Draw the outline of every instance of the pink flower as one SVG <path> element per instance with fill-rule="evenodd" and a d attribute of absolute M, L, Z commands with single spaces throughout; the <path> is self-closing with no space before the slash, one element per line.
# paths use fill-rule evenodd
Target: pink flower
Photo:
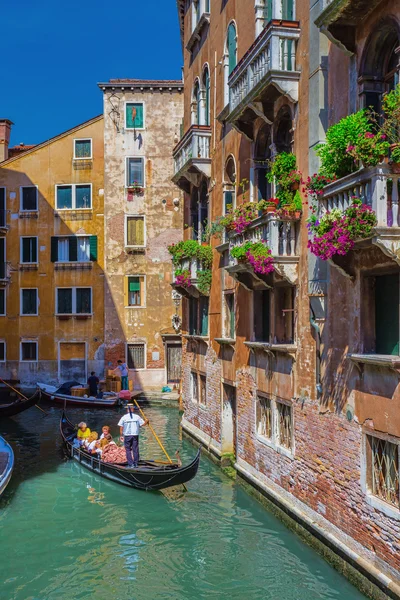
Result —
<path fill-rule="evenodd" d="M 365 138 L 372 139 L 375 137 L 374 134 L 370 133 L 371 132 L 366 132 L 365 134 Z"/>

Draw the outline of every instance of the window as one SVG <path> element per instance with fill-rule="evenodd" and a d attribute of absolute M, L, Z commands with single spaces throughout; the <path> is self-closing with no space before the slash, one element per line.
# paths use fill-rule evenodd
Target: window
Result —
<path fill-rule="evenodd" d="M 0 187 L 0 227 L 6 227 L 7 222 L 6 215 L 6 188 L 2 187 Z"/>
<path fill-rule="evenodd" d="M 224 292 L 223 297 L 223 337 L 231 339 L 235 339 L 235 297 L 233 292 Z"/>
<path fill-rule="evenodd" d="M 284 20 L 288 20 L 292 21 L 294 18 L 294 0 L 282 0 L 282 17 Z"/>
<path fill-rule="evenodd" d="M 91 192 L 91 184 L 73 184 L 71 185 L 56 185 L 56 208 L 59 210 L 68 210 L 89 209 L 92 207 Z"/>
<path fill-rule="evenodd" d="M 204 125 L 210 126 L 210 81 L 209 70 L 207 65 L 204 70 L 202 83 L 204 91 Z"/>
<path fill-rule="evenodd" d="M 236 28 L 234 24 L 230 23 L 227 34 L 227 40 L 228 60 L 229 76 L 236 66 L 237 62 L 237 41 Z"/>
<path fill-rule="evenodd" d="M 145 343 L 138 343 L 136 344 L 127 344 L 127 360 L 128 368 L 137 370 L 140 369 L 145 369 Z"/>
<path fill-rule="evenodd" d="M 259 342 L 270 342 L 270 292 L 267 290 L 255 290 L 253 293 L 253 311 L 254 341 Z"/>
<path fill-rule="evenodd" d="M 59 315 L 70 315 L 74 314 L 79 315 L 88 315 L 92 313 L 92 288 L 57 288 L 56 293 L 56 313 Z"/>
<path fill-rule="evenodd" d="M 367 483 L 370 493 L 387 503 L 399 508 L 399 446 L 389 441 L 369 435 L 367 435 Z"/>
<path fill-rule="evenodd" d="M 287 449 L 291 450 L 292 446 L 292 409 L 289 405 L 278 402 L 276 403 L 277 409 L 277 444 Z"/>
<path fill-rule="evenodd" d="M 264 13 L 265 27 L 273 17 L 273 0 L 264 0 Z"/>
<path fill-rule="evenodd" d="M 144 216 L 126 216 L 126 246 L 131 247 L 145 247 L 145 227 Z"/>
<path fill-rule="evenodd" d="M 26 264 L 34 264 L 38 262 L 38 237 L 22 237 L 20 247 L 20 262 Z"/>
<path fill-rule="evenodd" d="M 192 113 L 192 124 L 198 125 L 201 124 L 201 119 L 200 114 L 201 110 L 201 106 L 200 87 L 199 80 L 196 80 L 193 88 L 192 97 L 192 107 L 191 105 Z"/>
<path fill-rule="evenodd" d="M 126 172 L 127 176 L 126 183 L 127 187 L 135 187 L 144 188 L 144 158 L 126 158 Z"/>
<path fill-rule="evenodd" d="M 6 293 L 5 289 L 0 289 L 0 316 L 5 316 L 6 314 Z"/>
<path fill-rule="evenodd" d="M 125 108 L 125 129 L 144 129 L 144 107 L 143 103 L 126 103 Z"/>
<path fill-rule="evenodd" d="M 275 288 L 274 297 L 275 319 L 274 341 L 278 344 L 282 343 L 283 344 L 287 343 L 290 344 L 294 343 L 294 308 L 295 288 L 291 286 L 283 286 Z"/>
<path fill-rule="evenodd" d="M 22 186 L 20 189 L 20 205 L 21 211 L 38 211 L 38 191 L 36 186 Z"/>
<path fill-rule="evenodd" d="M 145 304 L 145 300 L 144 296 L 145 292 L 145 280 L 144 276 L 129 276 L 125 278 L 125 306 L 130 307 L 143 307 Z"/>
<path fill-rule="evenodd" d="M 92 139 L 74 139 L 74 159 L 92 159 Z"/>
<path fill-rule="evenodd" d="M 0 341 L 0 362 L 5 362 L 6 360 L 6 344 L 4 341 Z"/>
<path fill-rule="evenodd" d="M 38 359 L 38 342 L 24 341 L 20 343 L 20 360 L 25 362 L 29 361 L 32 362 L 36 362 Z"/>
<path fill-rule="evenodd" d="M 0 240 L 0 279 L 5 279 L 7 274 L 6 261 L 6 241 L 5 237 L 1 237 Z"/>
<path fill-rule="evenodd" d="M 38 315 L 38 288 L 26 288 L 21 290 L 21 315 L 26 316 L 34 316 Z"/>
<path fill-rule="evenodd" d="M 97 236 L 68 236 L 64 237 L 54 236 L 51 239 L 51 262 L 82 262 L 97 261 Z"/>
<path fill-rule="evenodd" d="M 188 299 L 189 305 L 189 334 L 191 335 L 208 336 L 208 322 L 209 302 L 209 298 L 205 296 L 201 296 L 198 298 L 192 298 Z"/>
<path fill-rule="evenodd" d="M 273 418 L 271 401 L 269 398 L 258 395 L 257 397 L 256 412 L 256 430 L 258 435 L 267 439 L 272 439 L 273 433 Z"/>
<path fill-rule="evenodd" d="M 361 330 L 363 334 L 363 352 L 370 353 L 385 355 L 399 355 L 400 324 L 399 317 L 399 288 L 400 282 L 398 273 L 373 277 L 367 276 L 363 282 L 361 314 L 362 324 Z"/>
<path fill-rule="evenodd" d="M 206 376 L 202 375 L 201 374 L 199 378 L 200 380 L 200 391 L 199 400 L 200 404 L 204 405 L 204 407 L 207 403 L 206 383 Z"/>
<path fill-rule="evenodd" d="M 191 397 L 193 402 L 197 403 L 199 399 L 198 381 L 198 377 L 196 372 L 192 371 L 191 374 Z"/>

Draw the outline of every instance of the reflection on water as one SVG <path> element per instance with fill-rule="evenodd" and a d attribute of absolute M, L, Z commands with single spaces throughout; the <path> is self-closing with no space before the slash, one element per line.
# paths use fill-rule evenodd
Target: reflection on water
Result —
<path fill-rule="evenodd" d="M 102 479 L 71 461 L 65 460 L 59 435 L 59 408 L 50 407 L 47 418 L 35 408 L 0 423 L 0 432 L 12 445 L 15 451 L 16 465 L 12 480 L 0 501 L 0 581 L 4 582 L 0 589 L 0 600 L 78 600 L 92 598 L 98 600 L 206 599 L 297 600 L 335 599 L 358 600 L 364 597 L 245 492 L 224 476 L 218 468 L 203 456 L 197 477 L 187 485 L 188 494 L 176 489 L 165 494 L 133 490 Z M 145 410 L 171 455 L 179 448 L 184 463 L 194 456 L 195 448 L 180 436 L 178 411 L 154 407 Z M 111 425 L 114 436 L 118 434 L 118 412 L 112 409 L 95 411 L 72 409 L 67 412 L 73 422 L 84 420 L 99 433 L 103 424 Z M 147 427 L 141 437 L 141 453 L 144 458 L 162 458 L 162 453 Z"/>

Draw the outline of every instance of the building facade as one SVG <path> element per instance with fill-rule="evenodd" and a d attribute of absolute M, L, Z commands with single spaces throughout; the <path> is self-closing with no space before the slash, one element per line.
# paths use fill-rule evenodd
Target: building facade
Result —
<path fill-rule="evenodd" d="M 105 358 L 107 367 L 115 366 L 118 359 L 126 360 L 136 389 L 161 389 L 164 385 L 177 386 L 180 380 L 181 354 L 179 297 L 171 292 L 172 272 L 167 246 L 181 240 L 183 221 L 183 197 L 171 181 L 173 170 L 171 150 L 179 138 L 183 112 L 183 85 L 181 81 L 112 80 L 98 85 L 104 94 L 104 111 L 105 253 L 106 288 L 105 305 Z"/>
<path fill-rule="evenodd" d="M 8 155 L 8 143 L 12 123 L 7 120 L 0 121 L 1 156 L 4 160 L 0 164 L 0 376 L 34 386 L 38 380 L 50 383 L 74 379 L 84 382 L 91 369 L 102 374 L 104 367 L 104 266 L 103 119 L 101 115 L 36 146 Z"/>
<path fill-rule="evenodd" d="M 339 261 L 322 261 L 309 253 L 307 224 L 308 199 L 302 190 L 302 216 L 295 210 L 262 211 L 247 205 L 279 195 L 283 206 L 283 188 L 271 174 L 281 153 L 296 155 L 293 172 L 300 171 L 304 180 L 318 171 L 317 145 L 324 141 L 327 128 L 360 108 L 381 105 L 382 95 L 398 83 L 400 11 L 396 3 L 326 0 L 312 4 L 299 0 L 237 1 L 178 0 L 178 7 L 184 56 L 184 135 L 173 150 L 175 164 L 174 181 L 185 195 L 184 239 L 212 245 L 211 290 L 200 284 L 205 270 L 203 251 L 188 245 L 173 257 L 177 267 L 173 286 L 183 295 L 183 354 L 184 430 L 203 443 L 221 461 L 234 458 L 236 472 L 304 523 L 357 567 L 364 559 L 369 579 L 386 591 L 399 585 L 398 541 L 400 528 L 398 395 L 398 296 L 397 211 L 399 184 L 390 166 L 379 173 L 366 169 L 327 185 L 320 197 L 319 214 L 336 206 L 344 210 L 351 195 L 358 195 L 378 214 L 377 236 Z M 269 246 L 274 268 L 256 272 L 253 263 L 240 257 L 240 248 L 260 242 Z M 224 232 L 217 223 L 241 205 L 235 228 Z M 298 197 L 295 179 L 289 190 L 293 207 Z"/>

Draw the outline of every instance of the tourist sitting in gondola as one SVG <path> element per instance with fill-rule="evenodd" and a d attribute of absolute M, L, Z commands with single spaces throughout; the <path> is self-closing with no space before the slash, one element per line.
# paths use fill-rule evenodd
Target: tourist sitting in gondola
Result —
<path fill-rule="evenodd" d="M 101 457 L 104 462 L 109 463 L 120 464 L 124 464 L 127 462 L 126 453 L 124 447 L 119 447 L 112 439 L 112 435 L 108 434 L 105 439 L 109 441 L 102 451 L 102 455 Z M 108 439 L 111 438 L 111 440 Z"/>
<path fill-rule="evenodd" d="M 90 453 L 95 454 L 96 450 L 96 446 L 98 442 L 98 433 L 94 431 L 92 431 L 90 435 L 83 441 L 83 447 Z"/>
<path fill-rule="evenodd" d="M 100 437 L 100 440 L 104 439 L 107 435 L 108 434 L 110 434 L 110 427 L 106 425 L 102 427 L 102 433 Z"/>
<path fill-rule="evenodd" d="M 78 429 L 77 436 L 74 442 L 74 446 L 77 447 L 82 446 L 83 442 L 90 436 L 91 432 L 91 430 L 86 426 L 88 425 L 84 422 L 80 422 L 78 425 Z"/>

